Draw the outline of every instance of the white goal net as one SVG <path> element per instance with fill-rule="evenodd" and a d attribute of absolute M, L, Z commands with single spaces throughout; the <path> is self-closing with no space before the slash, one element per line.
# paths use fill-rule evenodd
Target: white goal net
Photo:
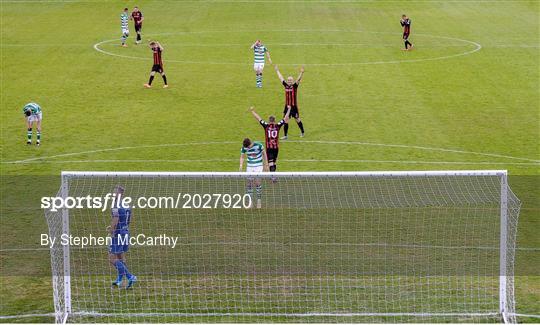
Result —
<path fill-rule="evenodd" d="M 134 239 L 124 257 L 125 272 L 109 262 L 109 244 L 90 242 L 84 247 L 74 239 L 107 237 L 113 214 L 110 208 L 80 207 L 48 208 L 45 213 L 51 237 L 71 236 L 70 245 L 54 245 L 51 252 L 56 322 L 317 322 L 516 322 L 513 275 L 517 225 L 520 203 L 508 186 L 506 171 L 440 171 L 436 172 L 359 172 L 275 173 L 276 181 L 267 173 L 256 175 L 245 173 L 64 172 L 58 198 L 104 198 L 120 186 L 124 189 L 124 196 L 132 199 L 129 215 L 129 237 Z M 125 276 L 119 286 L 112 285 L 119 273 Z M 136 275 L 137 281 L 127 288 L 130 274 Z M 258 196 L 262 207 L 255 207 Z M 160 200 L 161 207 L 152 206 Z"/>

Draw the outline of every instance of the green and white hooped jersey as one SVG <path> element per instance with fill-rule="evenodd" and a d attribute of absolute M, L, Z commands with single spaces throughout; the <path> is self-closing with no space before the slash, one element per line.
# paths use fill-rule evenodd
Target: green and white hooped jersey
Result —
<path fill-rule="evenodd" d="M 246 154 L 247 156 L 247 166 L 250 167 L 254 167 L 263 166 L 263 152 L 264 148 L 262 144 L 259 142 L 254 142 L 253 147 L 249 148 L 242 147 L 241 152 L 241 154 Z"/>
<path fill-rule="evenodd" d="M 262 45 L 256 46 L 254 48 L 254 62 L 255 64 L 260 63 L 264 64 L 265 62 L 265 55 L 268 50 L 265 46 L 261 44 Z"/>
<path fill-rule="evenodd" d="M 41 108 L 38 104 L 34 103 L 27 103 L 23 108 L 23 113 L 24 113 L 29 109 L 31 110 L 32 114 L 33 115 L 37 115 L 41 112 Z"/>
<path fill-rule="evenodd" d="M 128 30 L 129 28 L 129 15 L 126 13 L 122 13 L 121 16 L 121 26 L 122 30 Z"/>

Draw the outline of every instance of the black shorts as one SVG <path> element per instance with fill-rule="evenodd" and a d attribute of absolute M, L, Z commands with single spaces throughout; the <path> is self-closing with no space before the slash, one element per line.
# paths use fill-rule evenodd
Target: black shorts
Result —
<path fill-rule="evenodd" d="M 163 73 L 163 69 L 162 65 L 156 64 L 154 64 L 151 71 L 161 73 Z"/>
<path fill-rule="evenodd" d="M 135 29 L 136 32 L 140 32 L 142 29 L 142 24 L 136 24 L 134 25 Z"/>
<path fill-rule="evenodd" d="M 274 162 L 277 160 L 278 156 L 279 149 L 277 148 L 267 148 L 266 150 L 267 154 L 267 158 L 269 162 Z"/>
<path fill-rule="evenodd" d="M 408 40 L 409 37 L 409 33 L 403 33 L 403 38 L 404 40 Z"/>
<path fill-rule="evenodd" d="M 293 118 L 299 118 L 299 113 L 298 108 L 297 106 L 293 106 L 291 107 L 290 116 L 288 117 Z M 288 108 L 286 105 L 283 112 L 284 117 L 286 115 Z"/>

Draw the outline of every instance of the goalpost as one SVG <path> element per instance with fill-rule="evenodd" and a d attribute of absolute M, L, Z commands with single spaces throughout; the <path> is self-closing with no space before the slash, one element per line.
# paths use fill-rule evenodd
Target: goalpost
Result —
<path fill-rule="evenodd" d="M 508 186 L 507 171 L 480 171 L 365 172 L 286 172 L 261 174 L 214 172 L 62 172 L 62 183 L 57 198 L 107 197 L 118 184 L 125 189 L 124 196 L 132 198 L 130 234 L 135 241 L 125 255 L 126 266 L 139 279 L 131 289 L 112 287 L 118 271 L 108 261 L 107 244 L 94 244 L 84 247 L 76 242 L 51 247 L 52 280 L 56 322 L 299 322 L 475 322 L 498 321 L 515 324 L 514 262 L 520 202 Z M 44 210 L 51 239 L 69 235 L 74 238 L 107 237 L 106 227 L 111 221 L 111 210 L 85 206 Z M 257 180 L 262 183 L 261 208 L 255 208 Z M 160 200 L 162 207 L 147 206 Z"/>

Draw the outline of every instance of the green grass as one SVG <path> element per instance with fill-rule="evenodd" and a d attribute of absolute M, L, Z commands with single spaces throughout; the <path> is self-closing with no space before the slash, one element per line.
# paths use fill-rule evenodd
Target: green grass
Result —
<path fill-rule="evenodd" d="M 39 206 L 39 197 L 57 193 L 60 170 L 228 171 L 236 171 L 241 140 L 246 136 L 261 140 L 264 133 L 246 110 L 254 104 L 262 116 L 282 114 L 283 91 L 270 64 L 265 69 L 263 89 L 256 89 L 249 46 L 256 39 L 261 37 L 284 74 L 297 75 L 300 63 L 307 67 L 299 92 L 299 105 L 307 136 L 300 140 L 297 126 L 291 123 L 291 141 L 281 143 L 279 170 L 423 170 L 446 169 L 508 169 L 511 187 L 523 203 L 518 232 L 518 247 L 540 248 L 540 186 L 539 29 L 539 1 L 499 1 L 479 2 L 451 1 L 267 2 L 93 1 L 71 2 L 1 2 L 1 32 L 0 143 L 2 147 L 0 233 L 1 249 L 39 246 L 39 234 L 46 231 L 46 224 Z M 0 316 L 53 311 L 50 278 L 46 276 L 50 261 L 47 251 L 1 251 L 0 256 Z M 133 58 L 116 57 L 94 51 L 93 44 L 119 37 L 119 12 L 125 6 L 140 6 L 146 18 L 142 37 L 159 39 L 165 47 L 164 62 L 171 88 L 162 90 L 159 76 L 153 89 L 143 90 L 151 64 L 151 54 L 146 47 L 133 45 L 133 29 L 128 48 L 119 48 L 115 42 L 102 43 L 101 50 Z M 516 299 L 518 312 L 540 315 L 540 251 L 522 250 L 517 255 Z M 29 101 L 37 101 L 44 109 L 43 144 L 40 148 L 24 146 L 25 132 L 21 109 Z M 404 11 L 411 17 L 416 51 L 402 52 L 398 19 Z M 473 41 L 483 47 L 474 53 L 445 59 L 435 59 L 474 51 Z M 22 318 L 8 321 L 48 321 L 52 318 Z M 231 317 L 206 321 L 239 321 Z M 296 321 L 282 318 L 267 321 Z M 388 63 L 406 60 L 418 60 L 414 62 Z"/>

